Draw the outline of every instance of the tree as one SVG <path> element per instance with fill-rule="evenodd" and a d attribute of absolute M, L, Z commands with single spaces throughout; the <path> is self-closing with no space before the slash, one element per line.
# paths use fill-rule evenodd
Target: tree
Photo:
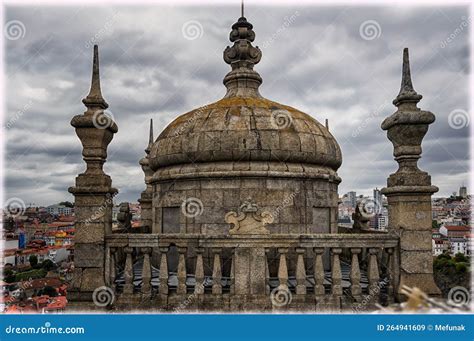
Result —
<path fill-rule="evenodd" d="M 29 258 L 29 262 L 31 266 L 31 267 L 35 268 L 36 267 L 38 263 L 38 259 L 36 255 L 30 255 Z"/>
<path fill-rule="evenodd" d="M 432 228 L 434 229 L 438 229 L 439 227 L 439 225 L 437 221 L 436 220 L 432 220 Z"/>
<path fill-rule="evenodd" d="M 43 295 L 47 295 L 51 297 L 55 297 L 57 296 L 57 292 L 53 287 L 49 286 L 46 286 L 42 289 L 41 294 Z"/>
<path fill-rule="evenodd" d="M 445 298 L 451 289 L 457 286 L 461 286 L 470 289 L 470 268 L 468 258 L 459 253 L 452 257 L 447 253 L 443 253 L 434 259 L 434 275 L 436 283 L 441 290 Z"/>
<path fill-rule="evenodd" d="M 54 263 L 54 261 L 53 263 L 50 259 L 46 259 L 42 262 L 42 266 L 41 267 L 47 271 L 49 271 L 55 268 L 56 267 Z"/>
<path fill-rule="evenodd" d="M 65 206 L 71 208 L 75 207 L 74 206 L 74 204 L 68 201 L 62 201 L 64 202 L 60 202 L 59 205 Z"/>

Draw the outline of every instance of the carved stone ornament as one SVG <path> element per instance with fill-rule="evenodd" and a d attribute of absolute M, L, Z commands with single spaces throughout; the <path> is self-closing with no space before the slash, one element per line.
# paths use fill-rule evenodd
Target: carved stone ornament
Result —
<path fill-rule="evenodd" d="M 264 226 L 271 223 L 274 221 L 273 215 L 269 212 L 265 211 L 259 214 L 258 213 L 258 208 L 256 204 L 252 204 L 250 201 L 246 201 L 240 206 L 239 213 L 234 212 L 230 212 L 226 214 L 225 219 L 226 222 L 233 225 L 233 226 L 229 232 L 231 234 L 268 234 L 271 232 Z"/>

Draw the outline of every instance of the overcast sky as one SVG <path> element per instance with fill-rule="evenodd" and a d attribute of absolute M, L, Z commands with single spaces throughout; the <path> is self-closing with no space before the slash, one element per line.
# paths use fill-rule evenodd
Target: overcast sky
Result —
<path fill-rule="evenodd" d="M 4 24 L 6 111 L 5 200 L 16 196 L 25 202 L 45 205 L 73 198 L 66 189 L 74 184 L 74 177 L 84 170 L 80 142 L 70 124 L 71 117 L 86 110 L 81 101 L 89 91 L 93 43 L 99 43 L 102 91 L 119 129 L 110 145 L 105 169 L 120 192 L 117 201 L 136 201 L 144 187 L 143 173 L 138 163 L 147 144 L 148 119 L 154 118 L 156 136 L 176 117 L 195 108 L 220 99 L 226 91 L 221 81 L 230 68 L 222 59 L 222 52 L 228 44 L 229 29 L 239 16 L 239 5 L 215 7 L 150 6 L 144 7 L 62 7 L 40 6 L 6 7 Z M 380 127 L 382 120 L 396 110 L 392 103 L 400 88 L 402 49 L 409 46 L 414 88 L 424 97 L 418 106 L 434 113 L 436 118 L 423 142 L 423 154 L 419 166 L 432 175 L 432 182 L 440 188 L 438 195 L 448 195 L 469 181 L 469 31 L 471 23 L 467 7 L 346 7 L 318 7 L 292 4 L 287 6 L 270 7 L 246 6 L 246 17 L 255 26 L 256 44 L 263 50 L 262 60 L 255 68 L 265 81 L 260 89 L 264 97 L 300 109 L 323 123 L 328 118 L 331 131 L 342 148 L 343 163 L 338 172 L 342 179 L 339 195 L 351 190 L 370 195 L 373 188 L 385 186 L 387 176 L 398 168 L 392 156 L 392 145 Z"/>

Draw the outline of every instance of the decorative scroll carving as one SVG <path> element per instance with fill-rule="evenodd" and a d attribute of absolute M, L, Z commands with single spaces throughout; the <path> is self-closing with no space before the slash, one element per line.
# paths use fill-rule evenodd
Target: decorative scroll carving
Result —
<path fill-rule="evenodd" d="M 228 232 L 231 234 L 270 234 L 269 230 L 264 226 L 271 223 L 275 220 L 273 216 L 270 212 L 265 211 L 259 214 L 257 205 L 250 202 L 251 201 L 246 201 L 240 206 L 239 213 L 234 212 L 230 212 L 226 214 L 225 219 L 226 222 L 233 225 L 233 228 Z"/>

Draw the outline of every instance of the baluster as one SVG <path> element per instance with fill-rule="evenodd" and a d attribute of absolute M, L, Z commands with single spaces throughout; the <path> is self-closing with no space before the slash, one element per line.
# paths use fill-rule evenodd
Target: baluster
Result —
<path fill-rule="evenodd" d="M 212 277 L 213 277 L 212 294 L 213 294 L 217 295 L 222 294 L 222 274 L 221 259 L 220 255 L 223 249 L 219 248 L 214 248 L 213 247 L 212 252 L 214 256 L 213 268 L 213 272 Z"/>
<path fill-rule="evenodd" d="M 305 248 L 296 248 L 297 257 L 296 278 L 297 285 L 296 288 L 296 294 L 299 295 L 305 295 L 306 293 L 306 273 L 304 261 Z"/>
<path fill-rule="evenodd" d="M 125 283 L 123 291 L 124 294 L 133 294 L 133 265 L 132 256 L 133 248 L 131 247 L 126 247 L 125 246 L 124 251 L 126 254 L 126 260 L 124 272 L 124 277 Z"/>
<path fill-rule="evenodd" d="M 361 275 L 359 263 L 359 255 L 362 251 L 361 248 L 351 248 L 352 257 L 351 266 L 350 276 L 351 286 L 351 292 L 352 296 L 357 303 L 361 300 L 361 290 L 360 281 Z"/>
<path fill-rule="evenodd" d="M 146 295 L 151 296 L 152 287 L 151 284 L 151 269 L 150 256 L 152 251 L 152 247 L 144 247 L 140 249 L 142 250 L 143 258 L 142 283 L 141 291 L 143 295 Z"/>
<path fill-rule="evenodd" d="M 342 296 L 342 275 L 340 263 L 340 259 L 339 255 L 343 252 L 341 248 L 333 248 L 331 249 L 332 255 L 332 288 L 332 292 L 333 296 L 337 297 Z"/>
<path fill-rule="evenodd" d="M 314 248 L 315 257 L 314 270 L 314 278 L 315 282 L 314 291 L 316 298 L 320 298 L 325 295 L 325 291 L 324 284 L 325 275 L 323 263 L 323 258 L 324 248 Z"/>
<path fill-rule="evenodd" d="M 187 290 L 186 283 L 186 254 L 187 248 L 185 247 L 178 247 L 179 258 L 178 263 L 178 270 L 177 274 L 178 282 L 177 293 L 180 294 L 186 294 Z"/>
<path fill-rule="evenodd" d="M 388 280 L 387 287 L 388 302 L 393 304 L 394 300 L 394 288 L 393 284 L 394 270 L 394 249 L 392 248 L 387 248 L 387 282 Z"/>
<path fill-rule="evenodd" d="M 116 268 L 116 262 L 115 260 L 117 248 L 110 248 L 110 260 L 109 264 L 110 268 L 109 273 L 109 283 L 110 287 L 115 288 Z"/>
<path fill-rule="evenodd" d="M 268 249 L 265 249 L 265 278 L 266 294 L 269 295 L 270 295 L 271 291 L 270 284 L 270 280 L 269 261 L 269 257 L 270 249 L 266 248 Z"/>
<path fill-rule="evenodd" d="M 110 274 L 110 262 L 111 254 L 110 247 L 106 246 L 105 249 L 105 257 L 104 272 L 105 284 L 107 287 L 111 287 Z"/>
<path fill-rule="evenodd" d="M 232 249 L 231 257 L 232 257 L 231 261 L 230 280 L 230 294 L 233 295 L 235 294 L 235 251 L 236 250 Z"/>
<path fill-rule="evenodd" d="M 379 272 L 377 259 L 377 255 L 379 250 L 376 248 L 369 248 L 369 260 L 368 271 L 369 293 L 369 297 L 371 302 L 377 302 L 379 297 L 380 290 L 379 283 Z"/>
<path fill-rule="evenodd" d="M 161 247 L 159 248 L 161 255 L 160 265 L 159 280 L 159 293 L 163 295 L 168 295 L 169 290 L 168 283 L 169 274 L 168 273 L 168 266 L 167 255 L 169 248 L 167 247 Z"/>
<path fill-rule="evenodd" d="M 196 282 L 194 290 L 194 293 L 198 295 L 203 294 L 204 294 L 204 271 L 203 258 L 202 254 L 204 250 L 203 248 L 195 248 L 197 256 L 196 263 L 195 278 Z"/>
<path fill-rule="evenodd" d="M 278 251 L 280 255 L 278 273 L 279 285 L 278 289 L 284 291 L 288 292 L 288 271 L 286 259 L 286 255 L 289 249 L 285 248 L 278 248 Z"/>

